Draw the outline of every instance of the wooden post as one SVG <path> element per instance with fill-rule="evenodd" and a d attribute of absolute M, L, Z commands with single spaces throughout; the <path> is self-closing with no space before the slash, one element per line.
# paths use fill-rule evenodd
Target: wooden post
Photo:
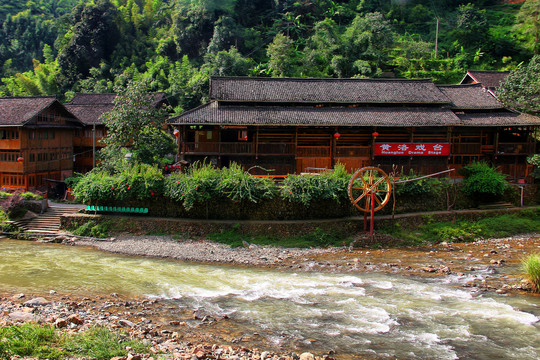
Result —
<path fill-rule="evenodd" d="M 373 235 L 374 229 L 374 201 L 375 193 L 373 190 L 371 193 L 371 208 L 370 227 L 370 237 L 374 236 Z"/>

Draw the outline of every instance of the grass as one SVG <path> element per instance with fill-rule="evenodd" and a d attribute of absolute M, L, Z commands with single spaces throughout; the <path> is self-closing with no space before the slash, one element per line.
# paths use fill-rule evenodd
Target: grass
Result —
<path fill-rule="evenodd" d="M 419 245 L 427 243 L 435 243 L 443 241 L 472 241 L 481 237 L 485 238 L 492 237 L 504 237 L 519 234 L 540 231 L 540 208 L 524 210 L 517 214 L 509 214 L 481 219 L 477 221 L 469 221 L 465 220 L 453 222 L 433 222 L 433 220 L 425 221 L 424 225 L 412 231 L 404 229 L 397 224 L 394 226 L 383 229 L 380 231 L 403 241 L 402 245 Z"/>
<path fill-rule="evenodd" d="M 98 360 L 107 360 L 117 356 L 126 356 L 127 352 L 126 347 L 130 347 L 134 353 L 143 353 L 148 352 L 148 347 L 137 341 L 128 339 L 124 334 L 113 332 L 104 327 L 95 327 L 83 333 L 79 333 L 67 338 L 64 343 L 65 350 L 70 353 Z"/>
<path fill-rule="evenodd" d="M 522 260 L 522 268 L 526 275 L 528 279 L 533 285 L 533 290 L 540 293 L 540 251 L 539 253 L 531 254 Z"/>
<path fill-rule="evenodd" d="M 102 223 L 97 224 L 91 220 L 79 226 L 76 222 L 74 225 L 76 228 L 71 232 L 75 235 L 82 236 L 86 236 L 98 238 L 105 238 L 109 236 L 109 231 L 111 224 L 108 220 Z"/>
<path fill-rule="evenodd" d="M 54 360 L 67 358 L 71 356 L 82 357 L 88 359 L 107 360 L 117 356 L 127 356 L 126 347 L 130 347 L 135 353 L 148 353 L 148 347 L 140 342 L 129 339 L 122 333 L 114 332 L 104 327 L 94 327 L 85 332 L 68 335 L 61 335 L 52 327 L 28 323 L 21 325 L 14 325 L 0 328 L 0 359 L 8 359 L 15 356 Z"/>
<path fill-rule="evenodd" d="M 327 232 L 319 228 L 308 234 L 282 237 L 266 235 L 248 235 L 239 233 L 237 229 L 233 228 L 232 230 L 209 234 L 207 239 L 217 242 L 226 244 L 232 247 L 239 247 L 243 246 L 245 242 L 252 244 L 264 246 L 265 245 L 279 246 L 291 248 L 293 247 L 298 248 L 341 246 L 351 243 L 350 239 L 337 232 Z"/>

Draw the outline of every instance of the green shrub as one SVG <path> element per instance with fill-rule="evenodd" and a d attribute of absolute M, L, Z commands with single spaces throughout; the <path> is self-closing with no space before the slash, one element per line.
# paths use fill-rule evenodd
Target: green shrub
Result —
<path fill-rule="evenodd" d="M 533 288 L 535 292 L 540 292 L 540 251 L 539 253 L 531 254 L 522 260 L 522 268 L 526 275 L 529 281 L 533 284 Z"/>
<path fill-rule="evenodd" d="M 280 195 L 282 199 L 303 204 L 307 207 L 312 201 L 332 199 L 339 203 L 348 199 L 348 184 L 350 176 L 346 171 L 343 165 L 338 164 L 333 171 L 326 171 L 318 175 L 290 175 L 284 180 L 283 185 L 280 190 Z"/>
<path fill-rule="evenodd" d="M 4 192 L 0 191 L 0 200 L 3 199 L 5 199 L 11 196 L 13 194 L 6 192 Z"/>
<path fill-rule="evenodd" d="M 221 179 L 218 186 L 218 190 L 232 200 L 236 202 L 237 201 L 247 200 L 255 203 L 262 199 L 268 199 L 273 197 L 277 193 L 277 188 L 275 184 L 271 179 L 254 177 L 244 170 L 237 163 L 233 163 L 227 168 L 223 168 L 221 171 Z"/>
<path fill-rule="evenodd" d="M 0 201 L 0 210 L 4 211 L 10 219 L 14 219 L 22 217 L 27 212 L 24 206 L 24 202 L 22 198 L 19 194 L 13 194 L 5 199 Z"/>
<path fill-rule="evenodd" d="M 75 197 L 85 203 L 97 203 L 109 201 L 128 200 L 145 200 L 157 195 L 163 193 L 164 178 L 160 170 L 153 166 L 141 164 L 125 167 L 118 175 L 112 175 L 102 169 L 97 169 L 88 173 L 78 181 L 73 190 L 73 193 Z"/>
<path fill-rule="evenodd" d="M 0 210 L 0 223 L 4 222 L 9 220 L 9 219 L 6 213 L 2 210 Z"/>
<path fill-rule="evenodd" d="M 20 195 L 23 200 L 42 200 L 44 196 L 30 192 L 23 192 L 25 193 L 21 193 Z"/>
<path fill-rule="evenodd" d="M 507 182 L 504 175 L 500 173 L 494 168 L 483 162 L 474 162 L 460 169 L 460 173 L 465 176 L 464 183 L 462 190 L 466 195 L 478 200 L 487 200 L 487 201 L 499 199 L 503 194 L 507 185 Z"/>
<path fill-rule="evenodd" d="M 416 180 L 404 183 L 396 183 L 394 189 L 396 196 L 401 197 L 405 197 L 428 196 L 433 194 L 444 189 L 446 185 L 444 181 L 431 177 L 418 180 Z M 420 177 L 420 175 L 416 175 L 411 172 L 409 175 L 400 174 L 398 181 L 411 180 Z"/>
<path fill-rule="evenodd" d="M 79 226 L 71 232 L 75 235 L 81 236 L 85 236 L 97 238 L 104 238 L 108 237 L 109 223 L 105 222 L 106 223 L 97 224 L 93 221 L 89 221 Z"/>
<path fill-rule="evenodd" d="M 165 196 L 177 201 L 182 201 L 185 209 L 188 210 L 192 209 L 195 204 L 207 201 L 213 198 L 216 199 L 224 196 L 219 190 L 219 185 L 222 179 L 221 171 L 210 164 L 196 162 L 184 173 L 175 173 L 168 177 L 165 182 Z"/>
<path fill-rule="evenodd" d="M 83 177 L 84 175 L 80 173 L 74 173 L 74 175 L 70 177 L 65 179 L 66 186 L 73 189 L 77 184 Z"/>

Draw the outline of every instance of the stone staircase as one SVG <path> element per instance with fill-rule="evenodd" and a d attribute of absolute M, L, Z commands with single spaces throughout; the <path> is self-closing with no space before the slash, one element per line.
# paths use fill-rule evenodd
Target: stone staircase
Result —
<path fill-rule="evenodd" d="M 61 223 L 60 219 L 63 214 L 75 213 L 84 208 L 84 206 L 77 205 L 55 204 L 49 204 L 49 206 L 44 213 L 32 218 L 21 220 L 15 223 L 21 230 L 27 233 L 49 234 L 59 233 Z"/>

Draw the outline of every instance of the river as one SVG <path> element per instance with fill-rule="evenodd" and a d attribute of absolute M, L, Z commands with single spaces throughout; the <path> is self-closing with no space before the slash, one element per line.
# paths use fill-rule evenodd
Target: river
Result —
<path fill-rule="evenodd" d="M 466 280 L 451 276 L 441 279 L 425 279 L 384 274 L 343 274 L 292 272 L 187 263 L 172 260 L 114 255 L 86 248 L 6 240 L 0 240 L 0 289 L 4 292 L 21 292 L 46 293 L 52 290 L 64 293 L 108 294 L 114 292 L 128 296 L 168 299 L 182 307 L 201 309 L 217 316 L 227 315 L 236 322 L 260 332 L 272 343 L 294 346 L 314 344 L 314 350 L 339 349 L 339 353 L 406 359 L 538 359 L 540 352 L 540 297 L 486 295 L 476 296 L 459 285 Z"/>

